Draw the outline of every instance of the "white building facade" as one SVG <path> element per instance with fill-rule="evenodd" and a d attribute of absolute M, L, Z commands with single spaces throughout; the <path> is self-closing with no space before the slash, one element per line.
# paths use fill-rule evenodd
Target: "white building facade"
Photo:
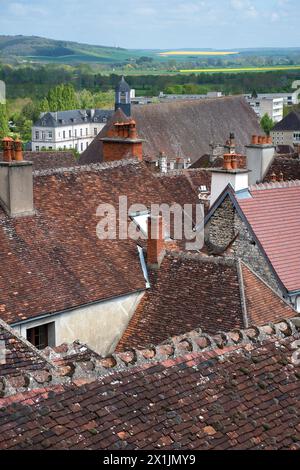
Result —
<path fill-rule="evenodd" d="M 257 115 L 260 120 L 266 113 L 275 123 L 282 121 L 283 117 L 284 99 L 281 97 L 268 97 L 263 95 L 259 95 L 256 97 L 246 95 L 245 97 L 250 106 L 251 106 Z"/>
<path fill-rule="evenodd" d="M 106 124 L 114 112 L 107 110 L 92 109 L 90 110 L 76 110 L 47 113 L 42 113 L 39 119 L 32 128 L 32 151 L 53 150 L 66 150 L 73 149 L 81 153 L 85 150 Z"/>

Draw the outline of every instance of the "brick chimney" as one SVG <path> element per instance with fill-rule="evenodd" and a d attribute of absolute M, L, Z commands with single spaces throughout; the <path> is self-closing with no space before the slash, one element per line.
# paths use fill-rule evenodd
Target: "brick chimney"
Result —
<path fill-rule="evenodd" d="M 33 162 L 23 161 L 22 142 L 17 139 L 14 143 L 13 139 L 8 138 L 4 138 L 2 142 L 4 151 L 4 161 L 0 162 L 0 203 L 7 214 L 11 217 L 30 215 L 34 215 L 33 196 L 33 186 L 32 163 Z"/>
<path fill-rule="evenodd" d="M 120 160 L 127 158 L 136 157 L 140 162 L 143 158 L 143 144 L 144 140 L 139 138 L 137 134 L 136 123 L 133 119 L 125 122 L 116 122 L 112 128 L 108 131 L 107 136 L 101 139 L 103 143 L 103 156 L 105 162 Z"/>
<path fill-rule="evenodd" d="M 148 230 L 147 253 L 147 263 L 149 268 L 155 269 L 159 268 L 163 260 L 165 253 L 164 231 L 164 227 L 163 220 L 162 216 L 156 216 L 150 215 L 148 219 Z"/>
<path fill-rule="evenodd" d="M 261 136 L 254 135 L 252 138 L 251 144 L 246 146 L 247 166 L 251 172 L 249 176 L 249 183 L 250 185 L 262 182 L 267 171 L 275 155 L 275 147 L 272 142 L 272 138 L 269 136 Z"/>
<path fill-rule="evenodd" d="M 223 167 L 210 169 L 211 173 L 212 173 L 211 186 L 210 205 L 212 206 L 217 199 L 226 187 L 227 187 L 230 183 L 235 192 L 243 191 L 248 188 L 249 183 L 248 180 L 249 170 L 245 169 L 238 169 L 238 160 L 241 155 L 228 153 L 223 155 Z"/>

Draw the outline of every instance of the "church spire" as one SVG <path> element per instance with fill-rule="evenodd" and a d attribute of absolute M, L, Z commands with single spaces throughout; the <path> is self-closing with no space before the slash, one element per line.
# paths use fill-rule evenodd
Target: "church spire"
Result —
<path fill-rule="evenodd" d="M 123 75 L 121 80 L 117 86 L 115 92 L 115 112 L 117 109 L 121 109 L 128 117 L 131 116 L 131 89 L 129 85 L 126 81 Z"/>

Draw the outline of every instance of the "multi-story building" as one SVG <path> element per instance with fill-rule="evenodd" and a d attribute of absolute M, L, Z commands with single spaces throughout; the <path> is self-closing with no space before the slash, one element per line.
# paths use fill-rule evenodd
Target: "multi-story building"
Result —
<path fill-rule="evenodd" d="M 283 97 L 270 97 L 266 95 L 245 95 L 246 100 L 253 109 L 257 115 L 260 119 L 266 114 L 275 122 L 281 121 L 283 117 L 283 113 L 284 101 Z"/>
<path fill-rule="evenodd" d="M 39 119 L 32 128 L 32 151 L 49 150 L 60 150 L 75 149 L 80 153 L 84 152 L 110 119 L 115 111 L 111 110 L 95 109 L 81 110 L 73 110 L 42 113 Z M 131 113 L 131 99 L 135 94 L 123 77 L 115 89 L 115 110 L 120 109 L 129 117 Z"/>
<path fill-rule="evenodd" d="M 298 149 L 300 145 L 300 113 L 295 111 L 291 111 L 283 120 L 276 124 L 271 133 L 272 138 L 275 145 L 286 145 L 293 146 Z"/>
<path fill-rule="evenodd" d="M 91 109 L 89 110 L 75 110 L 55 112 L 42 113 L 39 119 L 32 128 L 32 151 L 49 150 L 61 150 L 74 149 L 81 153 L 85 150 L 106 124 L 114 112 L 110 110 Z"/>

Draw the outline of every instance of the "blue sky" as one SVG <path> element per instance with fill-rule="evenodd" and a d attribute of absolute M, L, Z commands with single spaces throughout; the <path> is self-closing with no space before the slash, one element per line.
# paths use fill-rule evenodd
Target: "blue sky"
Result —
<path fill-rule="evenodd" d="M 300 15 L 299 0 L 189 0 L 183 1 L 171 0 L 33 0 L 0 0 L 0 34 L 14 34 L 35 35 L 58 39 L 71 40 L 93 44 L 112 45 L 129 48 L 185 48 L 189 47 L 202 48 L 284 47 L 293 46 L 300 46 Z"/>

